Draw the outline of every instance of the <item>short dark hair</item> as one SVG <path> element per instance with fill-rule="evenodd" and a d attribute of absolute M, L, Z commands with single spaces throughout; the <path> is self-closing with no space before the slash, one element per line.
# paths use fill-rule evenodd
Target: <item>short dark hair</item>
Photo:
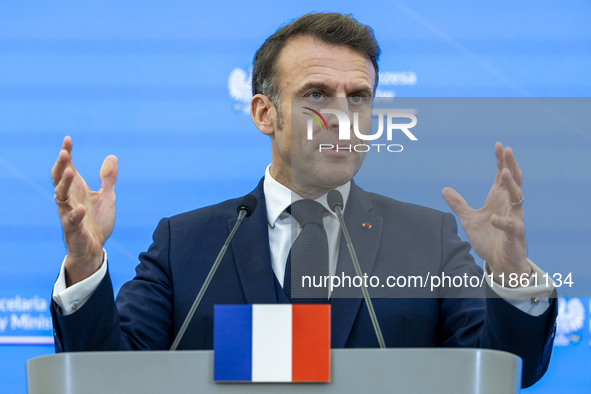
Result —
<path fill-rule="evenodd" d="M 378 84 L 378 59 L 381 52 L 372 28 L 360 23 L 349 14 L 331 13 L 309 13 L 281 27 L 263 43 L 254 56 L 252 80 L 252 95 L 262 94 L 268 97 L 279 111 L 280 96 L 276 65 L 278 57 L 281 51 L 290 41 L 299 36 L 307 35 L 326 43 L 347 46 L 363 54 L 372 62 L 376 73 L 374 87 Z"/>

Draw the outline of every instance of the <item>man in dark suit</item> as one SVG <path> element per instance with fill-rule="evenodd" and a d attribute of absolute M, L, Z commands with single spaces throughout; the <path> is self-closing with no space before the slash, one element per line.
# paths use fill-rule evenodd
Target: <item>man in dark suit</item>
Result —
<path fill-rule="evenodd" d="M 344 242 L 339 242 L 340 226 L 326 204 L 326 194 L 335 188 L 343 193 L 345 217 L 364 273 L 380 277 L 445 273 L 452 276 L 483 275 L 468 253 L 469 245 L 458 240 L 454 216 L 362 191 L 352 180 L 362 164 L 365 155 L 340 149 L 319 150 L 319 143 L 338 145 L 338 121 L 327 116 L 326 129 L 315 130 L 314 139 L 307 139 L 300 120 L 290 109 L 290 97 L 300 97 L 312 104 L 362 102 L 371 98 L 377 85 L 377 60 L 380 52 L 370 28 L 341 14 L 309 14 L 279 30 L 265 42 L 254 57 L 252 117 L 257 128 L 272 139 L 272 162 L 254 193 L 259 205 L 253 216 L 245 220 L 189 327 L 180 349 L 211 349 L 213 304 L 290 302 L 284 283 L 289 277 L 292 216 L 289 207 L 294 200 L 314 200 L 326 208 L 318 225 L 326 232 L 328 274 L 351 273 L 351 261 Z M 237 199 L 162 220 L 154 234 L 154 243 L 140 258 L 136 278 L 123 286 L 115 303 L 102 246 L 113 229 L 117 159 L 109 155 L 101 170 L 102 189 L 92 193 L 71 163 L 72 140 L 67 136 L 52 173 L 68 253 L 54 291 L 52 306 L 58 351 L 168 348 L 179 329 L 220 248 L 236 220 Z M 552 290 L 499 288 L 498 284 L 491 289 L 488 285 L 458 295 L 439 290 L 437 298 L 425 296 L 422 289 L 396 294 L 382 294 L 373 302 L 388 346 L 464 346 L 508 350 L 524 358 L 523 386 L 530 386 L 544 374 L 550 358 L 557 304 L 549 295 Z M 520 172 L 511 150 L 496 143 L 495 152 L 499 168 L 484 208 L 473 211 L 453 189 L 443 189 L 444 198 L 459 216 L 476 252 L 487 261 L 489 282 L 514 273 L 526 280 L 533 271 L 543 273 L 526 258 Z M 343 298 L 336 289 L 332 296 L 332 347 L 377 347 L 366 304 L 359 298 Z M 354 224 L 371 223 L 371 227 Z M 302 230 L 296 226 L 295 236 Z"/>

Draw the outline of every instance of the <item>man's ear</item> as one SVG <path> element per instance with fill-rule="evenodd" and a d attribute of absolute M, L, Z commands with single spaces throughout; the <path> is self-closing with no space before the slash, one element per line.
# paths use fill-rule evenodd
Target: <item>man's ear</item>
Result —
<path fill-rule="evenodd" d="M 251 116 L 253 121 L 256 126 L 263 134 L 271 136 L 275 130 L 275 124 L 277 113 L 274 105 L 267 96 L 260 94 L 256 94 L 252 99 L 250 105 Z"/>

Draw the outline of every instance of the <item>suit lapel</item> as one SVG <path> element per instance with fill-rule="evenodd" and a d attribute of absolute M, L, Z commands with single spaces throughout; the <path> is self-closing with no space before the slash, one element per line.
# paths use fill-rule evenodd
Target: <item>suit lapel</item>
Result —
<path fill-rule="evenodd" d="M 268 233 L 266 206 L 263 190 L 263 179 L 258 186 L 252 193 L 258 200 L 257 208 L 251 216 L 244 219 L 239 229 L 231 243 L 233 253 L 243 291 L 248 304 L 261 303 L 277 303 L 274 281 L 274 274 L 271 263 Z M 234 218 L 228 222 L 230 231 L 238 219 Z"/>
<path fill-rule="evenodd" d="M 383 217 L 370 213 L 372 205 L 366 193 L 352 182 L 350 193 L 345 210 L 345 221 L 363 274 L 371 275 L 380 244 L 383 226 Z M 340 288 L 334 290 L 331 302 L 332 348 L 340 348 L 344 347 L 349 336 L 351 329 L 359 311 L 362 299 L 362 293 L 360 288 Z M 336 275 L 345 275 L 354 278 L 356 274 L 344 235 L 341 233 L 338 262 L 336 271 Z M 371 224 L 371 228 L 363 227 L 364 222 Z"/>

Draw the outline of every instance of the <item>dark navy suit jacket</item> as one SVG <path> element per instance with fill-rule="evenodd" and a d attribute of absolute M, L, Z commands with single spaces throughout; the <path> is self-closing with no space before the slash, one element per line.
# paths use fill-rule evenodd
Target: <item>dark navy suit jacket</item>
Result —
<path fill-rule="evenodd" d="M 167 350 L 181 326 L 222 245 L 236 221 L 238 198 L 162 220 L 155 231 L 152 244 L 147 252 L 141 254 L 136 277 L 122 287 L 115 302 L 108 273 L 83 307 L 66 317 L 52 301 L 56 351 L 90 351 L 134 349 Z M 476 347 L 506 350 L 523 358 L 523 387 L 536 383 L 547 369 L 552 348 L 557 310 L 555 298 L 544 315 L 534 317 L 526 314 L 499 298 L 485 285 L 457 298 L 443 290 L 439 297 L 428 297 L 424 288 L 381 288 L 373 302 L 387 347 Z M 345 211 L 345 218 L 363 272 L 383 279 L 389 276 L 437 274 L 443 271 L 448 275 L 483 275 L 469 254 L 470 246 L 457 237 L 455 220 L 452 215 L 365 192 L 353 183 Z M 246 218 L 231 244 L 180 345 L 179 349 L 213 349 L 213 304 L 245 304 L 286 302 L 277 284 L 271 265 L 265 200 L 262 180 L 253 193 L 258 200 L 258 207 L 251 217 Z M 360 297 L 340 298 L 338 289 L 331 300 L 332 320 L 332 347 L 378 347 L 377 342 L 365 303 Z M 343 239 L 340 243 L 337 271 L 354 276 L 350 255 Z M 362 227 L 361 223 L 371 223 L 371 228 Z"/>

